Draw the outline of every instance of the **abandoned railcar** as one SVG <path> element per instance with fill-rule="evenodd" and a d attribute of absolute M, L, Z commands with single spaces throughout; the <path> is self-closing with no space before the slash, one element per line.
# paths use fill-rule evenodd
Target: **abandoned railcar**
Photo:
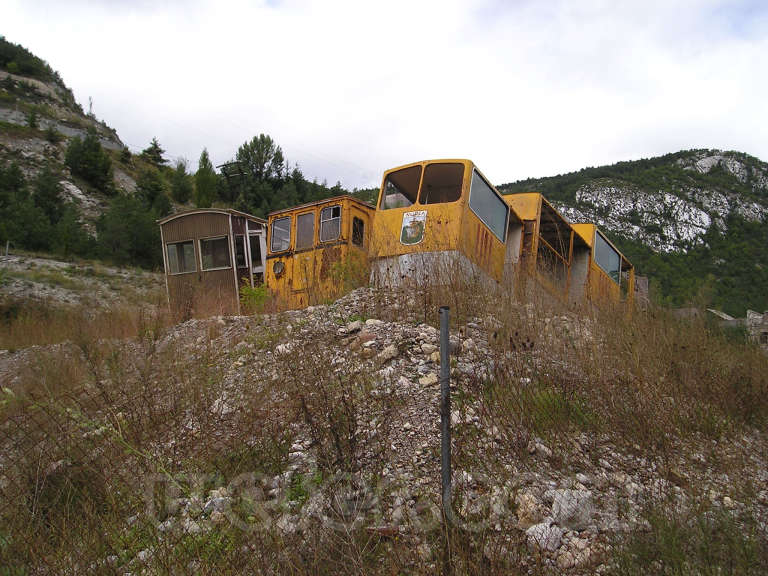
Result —
<path fill-rule="evenodd" d="M 266 283 L 280 307 L 297 308 L 324 301 L 339 295 L 347 289 L 366 283 L 369 275 L 368 258 L 371 231 L 375 210 L 373 206 L 352 196 L 344 195 L 270 213 L 268 217 L 268 239 Z"/>
<path fill-rule="evenodd" d="M 371 250 L 372 279 L 375 284 L 392 287 L 406 283 L 447 282 L 458 274 L 465 275 L 482 272 L 497 281 L 502 281 L 509 225 L 520 226 L 519 220 L 509 209 L 502 197 L 471 161 L 463 159 L 444 159 L 416 162 L 385 171 L 378 199 Z"/>
<path fill-rule="evenodd" d="M 266 221 L 255 216 L 231 209 L 210 208 L 191 210 L 172 214 L 158 221 L 160 227 L 168 302 L 173 313 L 181 317 L 187 317 L 193 314 L 236 314 L 240 312 L 239 288 L 244 283 L 252 287 L 264 282 L 266 246 Z"/>
<path fill-rule="evenodd" d="M 572 228 L 588 248 L 576 255 L 574 266 L 575 273 L 584 280 L 576 285 L 571 298 L 584 298 L 593 302 L 625 302 L 632 305 L 635 295 L 635 272 L 634 267 L 629 261 L 607 238 L 594 223 L 573 223 Z"/>

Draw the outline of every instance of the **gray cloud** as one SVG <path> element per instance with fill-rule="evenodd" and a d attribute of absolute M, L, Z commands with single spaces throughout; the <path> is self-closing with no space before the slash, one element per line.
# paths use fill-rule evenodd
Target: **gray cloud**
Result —
<path fill-rule="evenodd" d="M 2 33 L 50 61 L 83 103 L 93 96 L 94 109 L 133 149 L 144 147 L 155 135 L 171 155 L 189 158 L 193 166 L 205 146 L 217 163 L 229 160 L 243 141 L 263 131 L 273 136 L 308 176 L 352 186 L 377 185 L 382 171 L 397 164 L 433 157 L 470 157 L 497 183 L 695 147 L 735 148 L 768 159 L 768 144 L 758 128 L 768 124 L 768 79 L 762 72 L 768 48 L 768 12 L 761 2 L 701 0 L 622 2 L 604 0 L 532 2 L 456 1 L 405 2 L 302 1 L 234 2 L 99 3 L 12 2 L 4 9 Z"/>

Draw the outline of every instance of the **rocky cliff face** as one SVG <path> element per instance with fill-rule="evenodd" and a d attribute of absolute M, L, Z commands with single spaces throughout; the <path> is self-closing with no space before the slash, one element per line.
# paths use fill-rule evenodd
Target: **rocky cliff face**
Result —
<path fill-rule="evenodd" d="M 52 166 L 62 177 L 61 184 L 67 200 L 75 204 L 89 228 L 105 208 L 106 202 L 104 198 L 73 178 L 64 162 L 68 140 L 74 137 L 83 138 L 90 130 L 98 135 L 101 145 L 108 150 L 120 151 L 125 147 L 114 130 L 91 115 L 85 113 L 76 101 L 70 89 L 57 77 L 45 81 L 0 70 L 0 165 L 16 163 L 28 179 L 32 179 L 47 165 Z M 116 188 L 129 192 L 135 190 L 135 180 L 115 165 L 114 176 Z"/>
<path fill-rule="evenodd" d="M 715 184 L 705 185 L 675 183 L 665 189 L 649 190 L 630 182 L 612 178 L 603 178 L 585 183 L 575 191 L 575 203 L 558 202 L 558 207 L 572 221 L 594 221 L 602 227 L 622 236 L 638 240 L 657 251 L 684 251 L 703 241 L 704 234 L 714 225 L 724 234 L 728 231 L 726 220 L 731 215 L 737 215 L 748 221 L 761 222 L 768 218 L 768 166 L 761 162 L 756 165 L 747 161 L 739 153 L 704 150 L 695 152 L 676 161 L 675 165 L 683 170 L 702 175 L 718 172 L 729 175 L 753 193 L 751 197 Z"/>

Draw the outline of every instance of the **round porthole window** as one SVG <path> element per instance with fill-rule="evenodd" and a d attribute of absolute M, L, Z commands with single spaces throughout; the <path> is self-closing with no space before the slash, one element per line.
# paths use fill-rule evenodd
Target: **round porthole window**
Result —
<path fill-rule="evenodd" d="M 285 269 L 285 265 L 283 261 L 276 261 L 273 265 L 273 272 L 277 278 L 278 277 L 279 277 L 284 273 Z"/>

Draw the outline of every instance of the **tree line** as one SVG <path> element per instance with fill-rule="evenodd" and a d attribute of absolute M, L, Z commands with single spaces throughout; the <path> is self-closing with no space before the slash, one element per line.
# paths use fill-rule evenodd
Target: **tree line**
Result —
<path fill-rule="evenodd" d="M 75 204 L 65 199 L 64 188 L 65 174 L 53 163 L 49 163 L 33 178 L 27 178 L 15 163 L 0 167 L 0 242 L 10 241 L 15 248 L 49 252 L 66 257 L 74 256 L 99 258 L 117 264 L 157 268 L 163 264 L 157 220 L 173 211 L 197 207 L 232 207 L 264 218 L 272 211 L 346 193 L 339 182 L 333 186 L 308 180 L 297 165 L 289 165 L 281 148 L 269 135 L 261 134 L 243 143 L 232 160 L 216 171 L 206 148 L 201 152 L 196 170 L 192 173 L 185 159 L 171 164 L 156 137 L 140 154 L 132 154 L 127 148 L 118 153 L 111 153 L 102 147 L 97 133 L 92 131 L 81 137 L 70 138 L 65 153 L 65 165 L 80 188 L 88 189 L 104 198 L 108 207 L 93 225 L 86 228 Z M 125 172 L 133 174 L 136 185 L 132 192 L 121 191 L 115 184 L 115 163 Z M 372 195 L 370 189 L 353 192 L 366 200 Z"/>

